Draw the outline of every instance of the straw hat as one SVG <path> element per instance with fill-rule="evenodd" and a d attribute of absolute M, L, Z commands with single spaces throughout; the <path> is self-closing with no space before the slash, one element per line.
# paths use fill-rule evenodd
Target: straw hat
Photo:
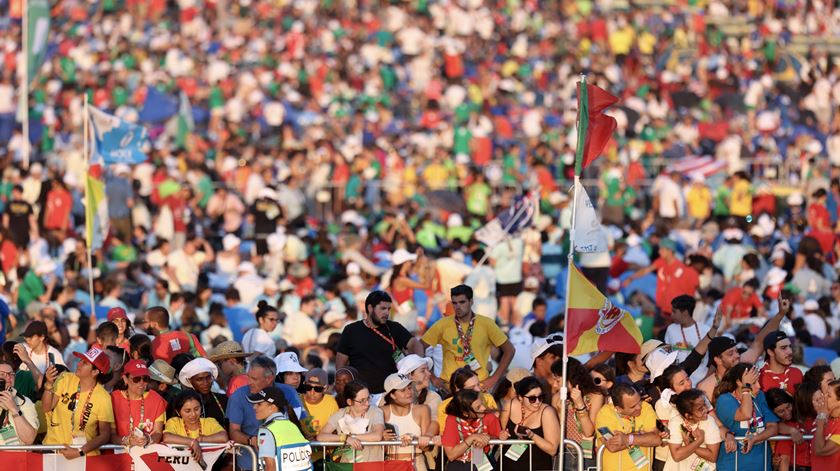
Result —
<path fill-rule="evenodd" d="M 246 358 L 255 354 L 251 353 L 245 353 L 240 343 L 235 341 L 224 341 L 207 352 L 207 358 L 214 362 L 221 361 L 232 358 Z"/>

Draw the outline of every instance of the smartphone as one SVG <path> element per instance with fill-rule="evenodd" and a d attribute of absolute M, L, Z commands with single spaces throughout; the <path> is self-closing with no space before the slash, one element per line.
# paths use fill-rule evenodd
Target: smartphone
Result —
<path fill-rule="evenodd" d="M 602 436 L 605 440 L 609 440 L 613 435 L 610 430 L 606 427 L 600 427 L 602 428 L 598 428 L 598 431 Z"/>
<path fill-rule="evenodd" d="M 54 354 L 52 353 L 48 353 L 48 367 L 54 365 L 55 365 L 55 361 Z"/>
<path fill-rule="evenodd" d="M 4 379 L 0 379 L 0 391 L 5 391 L 7 388 L 7 384 L 5 380 Z"/>
<path fill-rule="evenodd" d="M 527 436 L 527 428 L 521 425 L 516 425 L 515 430 L 516 435 L 522 437 Z"/>

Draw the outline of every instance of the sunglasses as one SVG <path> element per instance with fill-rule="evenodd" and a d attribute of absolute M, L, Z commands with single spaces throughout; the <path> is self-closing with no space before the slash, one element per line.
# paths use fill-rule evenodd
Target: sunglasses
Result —
<path fill-rule="evenodd" d="M 527 399 L 531 404 L 535 404 L 543 399 L 542 398 L 542 397 L 538 395 L 536 396 L 524 396 L 524 399 Z"/>
<path fill-rule="evenodd" d="M 131 377 L 130 379 L 132 383 L 136 384 L 146 381 L 147 378 L 145 377 L 139 376 L 141 377 Z"/>
<path fill-rule="evenodd" d="M 302 391 L 305 393 L 306 392 L 313 391 L 317 393 L 321 393 L 325 391 L 325 386 L 317 386 L 304 384 L 302 387 Z"/>

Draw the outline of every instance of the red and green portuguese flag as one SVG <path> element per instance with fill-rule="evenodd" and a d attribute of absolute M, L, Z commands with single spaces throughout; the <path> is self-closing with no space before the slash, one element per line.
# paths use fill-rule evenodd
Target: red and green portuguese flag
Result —
<path fill-rule="evenodd" d="M 579 116 L 578 121 L 579 128 L 577 145 L 575 174 L 578 175 L 601 154 L 611 138 L 617 126 L 615 118 L 604 114 L 604 110 L 618 102 L 618 98 L 604 90 L 594 85 L 587 84 L 584 76 L 578 84 Z"/>
<path fill-rule="evenodd" d="M 353 463 L 337 463 L 329 462 L 325 463 L 325 471 L 413 471 L 413 467 L 411 461 L 381 461 L 379 462 Z"/>

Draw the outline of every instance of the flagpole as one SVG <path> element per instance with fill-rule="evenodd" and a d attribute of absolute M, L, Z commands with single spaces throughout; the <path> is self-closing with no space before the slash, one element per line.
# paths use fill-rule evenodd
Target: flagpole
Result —
<path fill-rule="evenodd" d="M 21 87 L 21 95 L 19 103 L 23 105 L 22 116 L 22 133 L 23 137 L 22 158 L 24 170 L 29 168 L 30 157 L 29 122 L 29 77 L 28 73 L 29 63 L 29 27 L 28 22 L 29 18 L 28 7 L 28 0 L 23 0 L 22 48 L 23 54 L 23 62 L 22 67 L 23 77 Z"/>
<path fill-rule="evenodd" d="M 90 174 L 90 166 L 89 129 L 90 125 L 89 121 L 88 96 L 86 91 L 84 93 L 83 147 L 83 152 L 86 166 L 85 179 L 86 222 L 85 227 L 87 249 L 88 271 L 88 279 L 89 297 L 91 309 L 90 314 L 91 320 L 95 321 L 96 317 L 95 310 L 95 304 L 92 257 L 92 233 L 88 229 L 90 224 L 91 210 L 90 206 L 91 202 L 89 193 L 90 191 L 90 185 L 88 181 Z"/>
<path fill-rule="evenodd" d="M 564 442 L 566 431 L 567 400 L 568 394 L 567 382 L 568 346 L 569 338 L 568 334 L 571 275 L 574 261 L 574 250 L 576 214 L 578 191 L 580 184 L 580 175 L 582 171 L 582 154 L 584 149 L 587 124 L 583 118 L 584 113 L 588 114 L 588 99 L 586 85 L 586 76 L 581 73 L 578 95 L 579 106 L 577 128 L 577 144 L 575 166 L 571 222 L 569 234 L 569 247 L 566 282 L 566 291 L 564 321 L 562 376 L 562 382 L 560 390 L 560 430 L 562 451 L 559 455 L 559 464 L 558 469 L 562 471 L 564 467 L 565 449 Z M 577 458 L 583 460 L 583 455 Z"/>

